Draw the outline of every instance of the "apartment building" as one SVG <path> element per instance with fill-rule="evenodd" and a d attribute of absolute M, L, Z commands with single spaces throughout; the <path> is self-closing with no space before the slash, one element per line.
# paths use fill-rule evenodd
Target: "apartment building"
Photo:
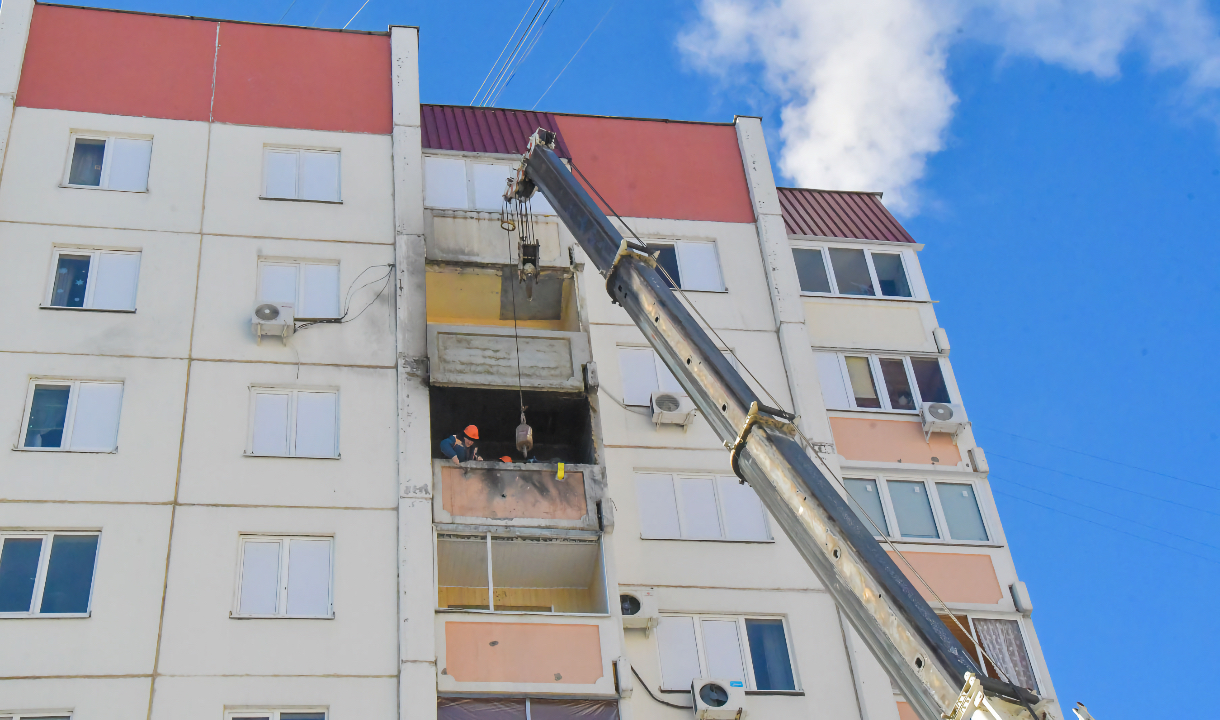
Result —
<path fill-rule="evenodd" d="M 163 718 L 313 720 L 356 718 L 689 718 L 693 678 L 716 677 L 743 691 L 743 717 L 910 718 L 910 711 L 750 488 L 735 481 L 724 450 L 541 196 L 531 203 L 541 271 L 528 296 L 518 277 L 519 239 L 501 227 L 501 193 L 534 129 L 556 131 L 558 151 L 658 253 L 658 261 L 757 389 L 800 414 L 802 427 L 855 504 L 944 600 L 962 642 L 987 648 L 986 670 L 1055 696 L 988 483 L 985 457 L 974 442 L 913 240 L 874 194 L 776 188 L 758 118 L 701 124 L 420 104 L 417 30 L 335 31 L 97 10 L 6 0 L 0 10 L 0 159 L 0 406 L 11 440 L 0 469 L 0 718 Z M 438 443 L 474 423 L 483 460 L 454 464 Z M 535 435 L 530 458 L 514 447 L 522 406 Z M 928 402 L 951 406 L 952 420 L 925 420 Z"/>

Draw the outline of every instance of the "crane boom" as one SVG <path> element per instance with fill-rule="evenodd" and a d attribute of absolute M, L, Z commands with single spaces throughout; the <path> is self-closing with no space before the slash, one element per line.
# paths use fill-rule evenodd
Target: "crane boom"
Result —
<path fill-rule="evenodd" d="M 997 719 L 1049 720 L 1045 701 L 1027 690 L 1002 681 L 984 677 L 980 669 L 795 438 L 794 416 L 764 405 L 658 274 L 646 247 L 628 243 L 554 152 L 555 133 L 540 129 L 532 136 L 521 166 L 506 195 L 506 200 L 527 199 L 540 189 L 605 280 L 608 293 L 627 312 L 731 453 L 733 471 L 753 488 L 921 720 L 964 719 L 988 711 Z"/>

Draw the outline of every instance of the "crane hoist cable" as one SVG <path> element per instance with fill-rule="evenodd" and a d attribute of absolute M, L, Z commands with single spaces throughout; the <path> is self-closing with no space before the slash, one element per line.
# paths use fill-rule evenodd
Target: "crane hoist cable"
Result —
<path fill-rule="evenodd" d="M 520 422 L 515 431 L 515 445 L 525 459 L 534 445 L 533 428 L 527 423 L 523 394 L 516 293 L 516 284 L 525 283 L 527 300 L 532 302 L 533 289 L 538 275 L 539 244 L 534 233 L 528 200 L 505 198 L 501 213 L 501 226 L 506 232 L 511 257 L 513 231 L 518 231 L 518 270 L 516 278 L 509 278 L 511 295 L 516 363 L 517 367 Z M 513 177 L 507 180 L 508 187 L 512 187 Z"/>

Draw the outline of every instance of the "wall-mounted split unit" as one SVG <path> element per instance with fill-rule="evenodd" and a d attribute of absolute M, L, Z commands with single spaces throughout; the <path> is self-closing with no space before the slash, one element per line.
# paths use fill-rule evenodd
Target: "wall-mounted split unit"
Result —
<path fill-rule="evenodd" d="M 955 435 L 969 425 L 964 408 L 958 404 L 932 402 L 923 404 L 921 408 L 921 417 L 925 439 L 929 438 L 931 432 L 941 432 L 950 433 Z"/>
<path fill-rule="evenodd" d="M 651 588 L 628 590 L 623 588 L 620 592 L 620 606 L 624 628 L 631 629 L 644 629 L 647 637 L 659 624 L 659 613 L 656 592 Z"/>
<path fill-rule="evenodd" d="M 743 681 L 733 681 L 705 678 L 696 678 L 692 684 L 692 693 L 694 716 L 699 720 L 736 720 L 747 717 L 744 685 Z"/>
<path fill-rule="evenodd" d="M 263 303 L 256 306 L 252 315 L 252 328 L 260 346 L 263 335 L 279 336 L 284 343 L 295 331 L 294 316 L 294 305 L 290 303 Z"/>
<path fill-rule="evenodd" d="M 651 406 L 653 414 L 653 421 L 656 425 L 665 424 L 673 424 L 682 425 L 685 429 L 693 422 L 698 412 L 692 401 L 685 393 L 669 391 L 654 391 L 651 396 Z"/>

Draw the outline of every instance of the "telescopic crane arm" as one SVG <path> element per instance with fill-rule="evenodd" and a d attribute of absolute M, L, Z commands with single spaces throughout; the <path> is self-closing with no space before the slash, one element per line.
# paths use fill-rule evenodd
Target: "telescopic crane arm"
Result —
<path fill-rule="evenodd" d="M 531 138 L 522 165 L 505 196 L 506 200 L 524 200 L 540 189 L 605 280 L 608 293 L 627 312 L 731 453 L 732 470 L 754 489 L 921 720 L 976 720 L 979 712 L 999 720 L 1051 720 L 1046 699 L 1006 682 L 987 678 L 796 440 L 793 415 L 764 405 L 661 278 L 647 247 L 626 241 L 554 152 L 555 133 L 540 129 Z"/>

